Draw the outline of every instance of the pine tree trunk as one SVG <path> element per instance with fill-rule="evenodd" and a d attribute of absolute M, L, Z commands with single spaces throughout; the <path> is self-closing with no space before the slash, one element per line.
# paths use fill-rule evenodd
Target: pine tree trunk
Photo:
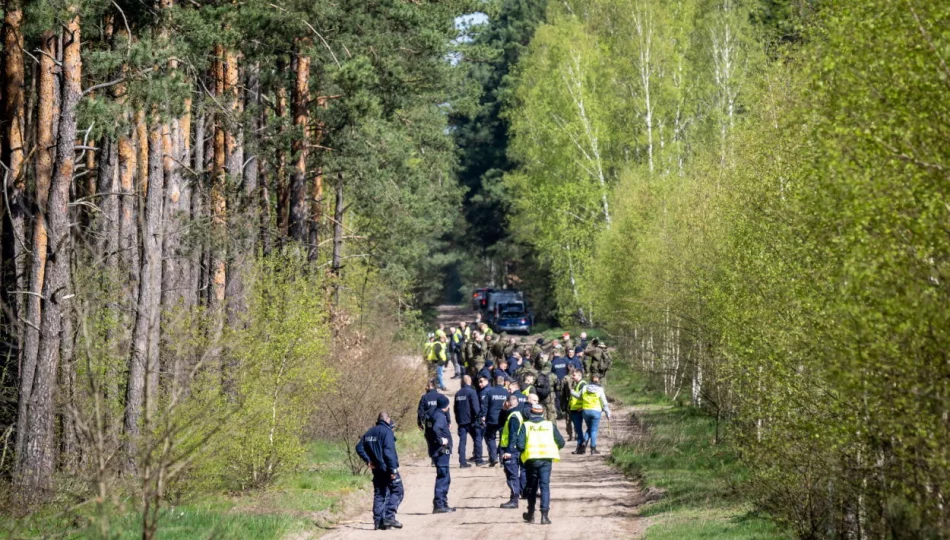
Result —
<path fill-rule="evenodd" d="M 319 256 L 320 231 L 323 219 L 322 214 L 323 200 L 324 196 L 323 191 L 324 178 L 322 166 L 317 169 L 313 180 L 311 206 L 311 215 L 308 259 L 315 262 Z M 316 145 L 322 144 L 325 127 L 322 122 L 318 122 L 313 139 Z M 318 107 L 322 108 L 326 107 L 327 101 L 325 97 L 317 97 L 317 103 Z"/>
<path fill-rule="evenodd" d="M 287 174 L 287 164 L 286 153 L 282 147 L 278 147 L 276 151 L 276 168 L 275 175 L 277 203 L 276 207 L 278 231 L 282 238 L 287 238 L 289 234 L 290 204 L 290 185 Z M 276 92 L 275 114 L 277 116 L 281 139 L 284 134 L 283 127 L 287 109 L 287 91 L 284 84 L 279 83 Z M 278 71 L 282 71 L 282 65 L 278 63 Z"/>
<path fill-rule="evenodd" d="M 7 207 L 11 230 L 14 280 L 11 284 L 18 291 L 14 296 L 17 317 L 24 317 L 27 300 L 23 292 L 27 287 L 27 276 L 29 265 L 27 245 L 26 180 L 24 161 L 24 138 L 25 122 L 23 40 L 21 29 L 23 14 L 20 0 L 6 0 L 4 7 L 4 16 L 2 32 L 3 47 L 2 54 L 3 73 L 2 126 L 0 133 L 0 147 L 5 168 L 1 176 L 5 179 L 4 184 L 7 190 L 4 203 Z M 15 321 L 17 340 L 22 342 L 22 329 L 19 321 Z M 18 343 L 18 349 L 22 350 L 22 343 Z"/>
<path fill-rule="evenodd" d="M 29 504 L 44 496 L 49 488 L 55 460 L 55 446 L 53 428 L 55 413 L 54 395 L 60 358 L 63 323 L 62 319 L 71 304 L 69 296 L 62 294 L 68 289 L 70 280 L 69 225 L 69 190 L 75 167 L 76 110 L 82 94 L 81 85 L 80 29 L 77 5 L 70 5 L 69 10 L 73 16 L 64 29 L 62 72 L 62 93 L 55 170 L 52 180 L 48 208 L 48 225 L 50 250 L 43 295 L 45 299 L 41 321 L 43 332 L 40 342 L 35 376 L 28 409 L 28 426 L 25 432 L 26 442 L 24 454 L 18 456 L 16 480 L 19 495 Z M 70 358 L 63 358 L 62 362 L 71 362 Z"/>
<path fill-rule="evenodd" d="M 340 173 L 335 190 L 334 232 L 333 239 L 332 264 L 332 271 L 335 276 L 339 276 L 340 270 L 342 266 L 342 257 L 343 235 L 344 230 L 343 223 L 344 213 L 345 209 L 344 204 L 344 186 L 343 175 Z"/>
<path fill-rule="evenodd" d="M 212 235 L 212 243 L 210 251 L 210 289 L 209 304 L 213 319 L 211 341 L 216 350 L 223 334 L 224 310 L 227 277 L 225 240 L 227 236 L 227 213 L 226 190 L 227 181 L 226 128 L 226 118 L 219 111 L 215 119 L 213 146 L 212 186 L 210 196 L 210 204 Z M 215 95 L 222 98 L 225 93 L 225 48 L 217 44 L 214 65 Z M 226 382 L 227 377 L 224 371 L 224 366 L 219 364 L 222 376 L 222 381 Z M 211 356 L 219 357 L 219 353 Z"/>
<path fill-rule="evenodd" d="M 309 238 L 306 174 L 306 168 L 308 153 L 307 137 L 309 95 L 309 82 L 310 58 L 302 53 L 301 49 L 307 45 L 305 40 L 297 39 L 295 46 L 293 68 L 295 75 L 293 90 L 293 119 L 296 133 L 292 145 L 292 150 L 294 157 L 294 167 L 290 182 L 290 210 L 289 231 L 290 237 L 302 243 L 308 242 Z"/>
<path fill-rule="evenodd" d="M 158 390 L 158 330 L 159 326 L 162 252 L 162 218 L 164 182 L 162 126 L 153 118 L 154 126 L 149 132 L 148 142 L 149 158 L 148 164 L 149 176 L 144 206 L 140 211 L 144 219 L 141 231 L 141 244 L 142 256 L 136 317 L 132 340 L 132 348 L 130 356 L 124 429 L 128 439 L 127 446 L 129 465 L 135 466 L 135 438 L 140 432 L 140 423 L 144 420 L 147 424 L 156 407 Z"/>
<path fill-rule="evenodd" d="M 17 434 L 25 433 L 29 400 L 32 388 L 39 348 L 42 304 L 41 296 L 43 289 L 47 260 L 47 246 L 48 242 L 46 218 L 50 186 L 52 179 L 55 142 L 52 126 L 57 122 L 58 100 L 56 96 L 58 71 L 55 61 L 57 37 L 51 30 L 41 36 L 41 52 L 38 73 L 38 90 L 36 126 L 36 155 L 34 164 L 36 212 L 32 240 L 33 257 L 31 263 L 30 280 L 20 379 Z M 24 454 L 26 438 L 18 435 L 16 449 L 17 456 Z"/>

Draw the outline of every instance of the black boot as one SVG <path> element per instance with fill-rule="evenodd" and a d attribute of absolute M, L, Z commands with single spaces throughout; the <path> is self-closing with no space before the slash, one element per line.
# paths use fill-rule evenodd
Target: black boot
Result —
<path fill-rule="evenodd" d="M 529 509 L 528 511 L 523 513 L 523 518 L 525 522 L 530 523 L 534 523 L 534 511 L 533 509 Z"/>
<path fill-rule="evenodd" d="M 586 446 L 582 445 L 577 447 L 577 449 L 572 453 L 579 455 L 584 455 L 586 452 Z"/>
<path fill-rule="evenodd" d="M 591 447 L 590 455 L 598 455 L 601 453 L 595 448 L 597 447 Z"/>
<path fill-rule="evenodd" d="M 552 523 L 548 517 L 548 511 L 541 510 L 541 517 L 540 524 L 543 525 L 548 525 Z"/>
<path fill-rule="evenodd" d="M 404 526 L 394 518 L 392 519 L 383 521 L 383 527 L 388 528 L 400 529 Z"/>
<path fill-rule="evenodd" d="M 519 505 L 518 499 L 513 498 L 509 501 L 500 505 L 500 508 L 507 509 L 517 509 Z"/>

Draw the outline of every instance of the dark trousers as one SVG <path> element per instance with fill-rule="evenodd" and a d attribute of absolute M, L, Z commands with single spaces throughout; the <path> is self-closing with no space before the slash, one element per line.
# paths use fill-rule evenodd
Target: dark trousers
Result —
<path fill-rule="evenodd" d="M 374 490 L 373 509 L 374 522 L 378 525 L 385 520 L 393 520 L 400 504 L 404 496 L 404 489 L 401 477 L 397 474 L 394 480 L 389 472 L 384 472 L 378 469 L 373 469 L 373 477 L 372 481 Z"/>
<path fill-rule="evenodd" d="M 579 410 L 571 411 L 568 427 L 568 432 L 571 433 L 571 426 L 573 426 L 573 430 L 576 434 L 577 448 L 580 448 L 586 444 L 584 433 L 583 411 Z"/>
<path fill-rule="evenodd" d="M 490 463 L 495 463 L 498 461 L 497 442 L 498 435 L 503 426 L 499 424 L 487 424 L 485 428 L 484 435 L 487 443 L 489 458 Z"/>
<path fill-rule="evenodd" d="M 458 425 L 457 433 L 459 438 L 459 445 L 458 452 L 460 465 L 467 465 L 467 441 L 469 434 L 474 442 L 474 457 L 477 464 L 483 463 L 484 459 L 482 453 L 482 439 L 483 435 L 482 430 L 477 424 Z"/>
<path fill-rule="evenodd" d="M 510 497 L 512 501 L 518 501 L 524 487 L 521 481 L 521 477 L 526 473 L 521 466 L 520 453 L 513 451 L 508 459 L 503 460 L 504 471 L 506 478 L 506 482 L 510 490 Z"/>
<path fill-rule="evenodd" d="M 552 468 L 552 461 L 549 459 L 533 459 L 524 463 L 527 475 L 526 495 L 528 503 L 528 511 L 532 513 L 535 509 L 538 492 L 539 489 L 541 498 L 540 509 L 543 513 L 550 509 L 550 479 Z"/>
<path fill-rule="evenodd" d="M 449 466 L 449 455 L 443 455 L 435 459 L 436 471 L 436 476 L 434 488 L 433 508 L 443 508 L 448 506 L 447 498 L 451 481 Z"/>

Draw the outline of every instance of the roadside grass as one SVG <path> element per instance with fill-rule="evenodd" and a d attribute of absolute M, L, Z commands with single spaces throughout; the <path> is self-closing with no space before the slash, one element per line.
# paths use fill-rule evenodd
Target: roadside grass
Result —
<path fill-rule="evenodd" d="M 629 476 L 639 481 L 645 489 L 653 488 L 662 491 L 662 497 L 642 507 L 638 515 L 653 519 L 645 534 L 646 540 L 686 539 L 749 540 L 790 539 L 791 535 L 767 517 L 756 512 L 739 488 L 748 475 L 747 470 L 727 441 L 715 444 L 715 420 L 698 409 L 677 405 L 651 388 L 644 378 L 632 370 L 625 363 L 615 362 L 608 384 L 610 396 L 638 408 L 637 416 L 644 430 L 643 436 L 613 447 L 611 461 Z"/>
<path fill-rule="evenodd" d="M 279 478 L 269 487 L 240 494 L 212 494 L 196 497 L 185 503 L 169 506 L 162 510 L 157 538 L 164 540 L 181 540 L 211 538 L 278 539 L 292 533 L 313 531 L 329 524 L 343 507 L 344 500 L 355 492 L 368 491 L 369 477 L 352 475 L 346 463 L 346 450 L 340 444 L 318 441 L 309 446 L 305 462 L 298 471 Z M 59 537 L 82 538 L 101 536 L 91 504 L 71 512 L 61 510 L 64 504 L 49 507 L 27 517 L 16 518 L 0 515 L 0 538 L 34 538 Z M 141 513 L 117 510 L 109 519 L 108 537 L 130 539 L 141 537 Z M 399 442 L 400 454 L 408 460 L 425 444 L 422 437 L 413 427 L 400 433 Z M 132 501 L 125 501 L 126 509 Z"/>

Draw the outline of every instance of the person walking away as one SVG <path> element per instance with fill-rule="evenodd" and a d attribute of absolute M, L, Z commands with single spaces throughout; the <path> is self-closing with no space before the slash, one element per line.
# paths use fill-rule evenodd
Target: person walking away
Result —
<path fill-rule="evenodd" d="M 456 508 L 448 507 L 448 495 L 451 482 L 449 467 L 453 444 L 448 419 L 449 401 L 447 397 L 440 395 L 435 406 L 428 410 L 426 424 L 425 437 L 427 442 L 429 455 L 436 467 L 436 476 L 434 488 L 433 513 L 443 513 L 454 512 Z"/>
<path fill-rule="evenodd" d="M 390 415 L 384 411 L 379 413 L 376 425 L 368 430 L 360 439 L 355 448 L 356 452 L 372 471 L 374 529 L 381 530 L 392 528 L 401 529 L 402 525 L 395 517 L 404 496 L 404 487 L 399 472 L 399 462 L 396 447 L 396 440 Z"/>
<path fill-rule="evenodd" d="M 596 375 L 592 377 L 590 383 L 585 386 L 582 396 L 582 414 L 586 428 L 585 435 L 585 439 L 588 443 L 590 447 L 590 452 L 592 455 L 599 454 L 597 447 L 597 438 L 599 425 L 602 413 L 609 419 L 611 415 L 608 402 L 604 391 L 600 384 L 600 378 Z"/>
<path fill-rule="evenodd" d="M 495 380 L 496 385 L 483 391 L 481 397 L 480 422 L 485 431 L 484 437 L 487 444 L 489 457 L 489 466 L 493 467 L 498 464 L 497 443 L 498 435 L 501 428 L 501 413 L 508 396 L 508 390 L 504 388 L 504 380 L 501 376 Z"/>
<path fill-rule="evenodd" d="M 479 411 L 478 418 L 475 422 L 473 428 L 476 432 L 477 448 L 477 452 L 481 455 L 482 444 L 485 440 L 484 403 L 484 395 L 486 390 L 492 387 L 490 383 L 491 379 L 490 374 L 485 376 L 479 376 L 477 383 L 476 392 L 478 396 L 479 404 Z M 476 459 L 475 450 L 469 459 L 476 462 L 476 466 L 485 466 L 488 464 L 483 459 L 480 464 Z"/>
<path fill-rule="evenodd" d="M 524 485 L 521 481 L 521 465 L 520 452 L 516 445 L 517 439 L 523 429 L 524 418 L 516 396 L 510 395 L 505 404 L 506 416 L 501 436 L 499 453 L 500 451 L 507 484 L 510 491 L 510 497 L 509 501 L 499 506 L 505 509 L 517 509 Z"/>
<path fill-rule="evenodd" d="M 468 468 L 472 467 L 466 460 L 467 441 L 470 435 L 474 443 L 474 460 L 477 466 L 485 465 L 482 455 L 482 437 L 481 430 L 477 428 L 477 422 L 480 411 L 480 404 L 478 395 L 471 385 L 471 378 L 466 374 L 462 379 L 461 387 L 454 397 L 454 411 L 459 439 L 458 455 L 460 468 Z"/>
<path fill-rule="evenodd" d="M 454 369 L 454 374 L 452 378 L 462 378 L 462 369 L 460 361 L 461 354 L 464 337 L 461 330 L 456 327 L 450 327 L 450 341 L 449 345 L 450 355 L 450 359 Z"/>
<path fill-rule="evenodd" d="M 445 327 L 444 323 L 439 323 L 437 329 L 435 333 L 437 339 L 442 339 L 440 338 L 446 337 Z"/>
<path fill-rule="evenodd" d="M 482 370 L 485 365 L 485 351 L 486 345 L 484 335 L 479 332 L 475 332 L 475 338 L 472 344 L 472 354 L 470 366 L 473 375 L 477 375 Z"/>
<path fill-rule="evenodd" d="M 583 373 L 579 370 L 572 371 L 571 380 L 569 405 L 570 415 L 570 421 L 576 436 L 577 445 L 576 450 L 572 453 L 583 455 L 586 449 L 586 440 L 583 428 L 583 392 L 587 384 L 582 378 Z"/>
<path fill-rule="evenodd" d="M 435 351 L 435 374 L 438 386 L 442 391 L 446 391 L 446 387 L 444 383 L 444 369 L 448 362 L 448 350 L 447 337 L 444 335 L 439 338 L 434 347 Z"/>
<path fill-rule="evenodd" d="M 585 352 L 586 362 L 589 371 L 588 377 L 592 379 L 595 374 L 600 380 L 603 387 L 606 383 L 606 377 L 608 372 L 612 365 L 612 361 L 606 344 L 601 341 L 597 338 L 591 340 L 591 345 Z"/>
<path fill-rule="evenodd" d="M 534 405 L 524 423 L 524 428 L 518 436 L 516 446 L 520 452 L 523 465 L 526 470 L 527 480 L 525 489 L 528 507 L 522 518 L 529 523 L 534 523 L 537 498 L 540 491 L 541 525 L 552 524 L 549 518 L 550 506 L 550 481 L 553 463 L 559 461 L 559 451 L 566 444 L 554 423 L 544 419 L 544 408 L 540 405 Z"/>
<path fill-rule="evenodd" d="M 429 409 L 435 406 L 438 398 L 441 394 L 437 390 L 438 384 L 436 380 L 430 379 L 426 385 L 426 391 L 421 398 L 417 408 L 417 425 L 420 430 L 424 430 L 426 415 Z"/>

